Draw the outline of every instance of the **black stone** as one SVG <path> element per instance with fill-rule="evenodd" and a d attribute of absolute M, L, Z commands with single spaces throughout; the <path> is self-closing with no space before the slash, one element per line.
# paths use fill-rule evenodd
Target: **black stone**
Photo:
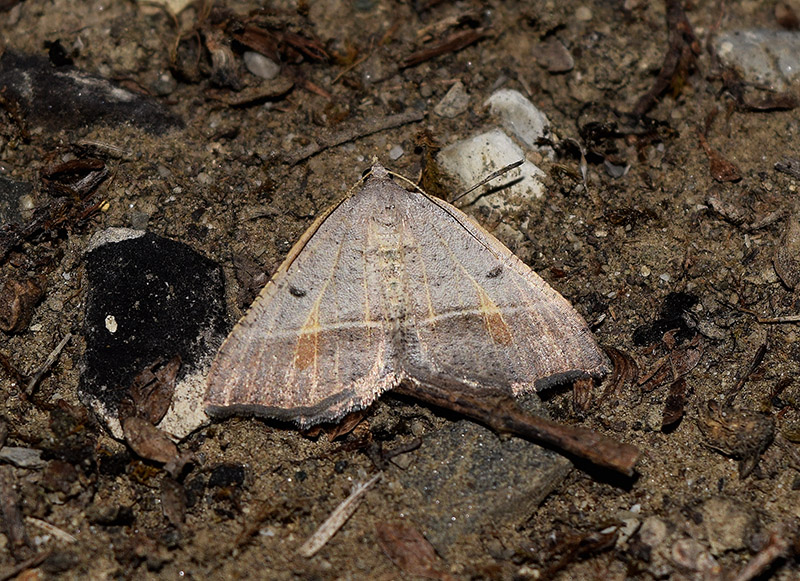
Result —
<path fill-rule="evenodd" d="M 155 134 L 161 134 L 172 128 L 183 126 L 183 122 L 178 116 L 150 97 L 129 91 L 106 79 L 88 73 L 70 65 L 55 67 L 46 56 L 29 55 L 6 51 L 0 58 L 0 93 L 5 101 L 13 103 L 19 107 L 28 122 L 41 125 L 55 131 L 63 129 L 69 130 L 92 126 L 100 122 L 113 126 L 128 123 Z"/>
<path fill-rule="evenodd" d="M 133 378 L 144 369 L 158 361 L 167 361 L 177 354 L 182 360 L 178 381 L 189 371 L 212 357 L 227 330 L 222 269 L 218 264 L 200 255 L 184 244 L 147 233 L 137 237 L 106 243 L 92 250 L 87 256 L 86 269 L 89 287 L 85 317 L 86 337 L 85 367 L 79 388 L 81 399 L 107 420 L 118 416 L 120 402 L 125 398 Z M 112 333 L 105 320 L 112 315 L 117 329 Z"/>

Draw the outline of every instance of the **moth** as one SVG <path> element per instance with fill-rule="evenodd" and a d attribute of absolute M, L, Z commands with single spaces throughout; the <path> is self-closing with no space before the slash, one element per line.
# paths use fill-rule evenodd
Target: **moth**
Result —
<path fill-rule="evenodd" d="M 499 390 L 515 395 L 582 377 L 601 377 L 609 371 L 609 362 L 576 309 L 491 234 L 453 205 L 417 190 L 408 190 L 395 183 L 386 169 L 377 164 L 346 196 L 316 219 L 291 250 L 281 266 L 221 347 L 209 373 L 206 406 L 211 415 L 245 413 L 292 421 L 301 426 L 337 420 L 349 412 L 366 407 L 386 391 L 408 382 L 424 385 L 462 385 L 474 390 Z"/>

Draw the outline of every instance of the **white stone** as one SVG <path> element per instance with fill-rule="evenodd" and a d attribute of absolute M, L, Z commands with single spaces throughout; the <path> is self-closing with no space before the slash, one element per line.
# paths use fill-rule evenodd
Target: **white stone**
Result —
<path fill-rule="evenodd" d="M 437 155 L 437 159 L 442 168 L 462 185 L 464 189 L 474 186 L 493 172 L 519 160 L 525 160 L 521 166 L 512 170 L 495 180 L 473 192 L 467 198 L 460 200 L 458 205 L 466 205 L 480 197 L 480 203 L 490 205 L 486 199 L 495 196 L 484 196 L 488 190 L 501 194 L 513 203 L 513 197 L 530 198 L 541 198 L 544 194 L 544 186 L 541 180 L 545 175 L 543 171 L 526 159 L 523 150 L 505 133 L 498 128 L 455 143 L 445 148 Z"/>
<path fill-rule="evenodd" d="M 267 80 L 275 79 L 280 74 L 280 65 L 267 57 L 259 53 L 251 51 L 244 52 L 243 58 L 246 68 L 254 75 Z"/>
<path fill-rule="evenodd" d="M 493 115 L 497 116 L 503 128 L 509 133 L 513 134 L 527 149 L 539 151 L 545 149 L 537 145 L 537 140 L 548 137 L 550 130 L 550 124 L 545 114 L 538 109 L 524 96 L 516 90 L 502 89 L 493 93 L 487 100 L 485 104 Z"/>
<path fill-rule="evenodd" d="M 754 29 L 729 31 L 719 34 L 716 40 L 716 50 L 723 64 L 737 69 L 748 82 L 767 86 L 775 90 L 786 90 L 792 85 L 800 82 L 800 33 L 795 31 Z"/>

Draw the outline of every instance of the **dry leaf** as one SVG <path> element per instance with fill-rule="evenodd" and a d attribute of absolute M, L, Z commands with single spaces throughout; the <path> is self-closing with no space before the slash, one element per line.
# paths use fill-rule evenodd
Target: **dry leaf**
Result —
<path fill-rule="evenodd" d="M 179 456 L 177 447 L 162 430 L 157 428 L 145 419 L 133 416 L 122 419 L 122 427 L 126 441 L 136 454 L 145 459 L 165 464 L 175 462 Z"/>
<path fill-rule="evenodd" d="M 383 522 L 376 525 L 376 531 L 378 542 L 385 554 L 391 559 L 393 563 L 405 573 L 412 575 L 417 575 L 432 579 L 448 580 L 453 578 L 448 574 L 435 568 L 437 557 L 434 548 L 416 528 L 404 523 L 393 523 Z"/>

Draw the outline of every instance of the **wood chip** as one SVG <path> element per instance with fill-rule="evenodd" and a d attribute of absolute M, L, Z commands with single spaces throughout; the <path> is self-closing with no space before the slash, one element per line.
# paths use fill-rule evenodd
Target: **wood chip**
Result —
<path fill-rule="evenodd" d="M 298 552 L 302 557 L 310 558 L 320 550 L 338 531 L 352 515 L 358 507 L 365 494 L 380 478 L 383 474 L 379 472 L 365 483 L 356 485 L 353 491 L 330 515 L 315 532 L 300 548 Z"/>

